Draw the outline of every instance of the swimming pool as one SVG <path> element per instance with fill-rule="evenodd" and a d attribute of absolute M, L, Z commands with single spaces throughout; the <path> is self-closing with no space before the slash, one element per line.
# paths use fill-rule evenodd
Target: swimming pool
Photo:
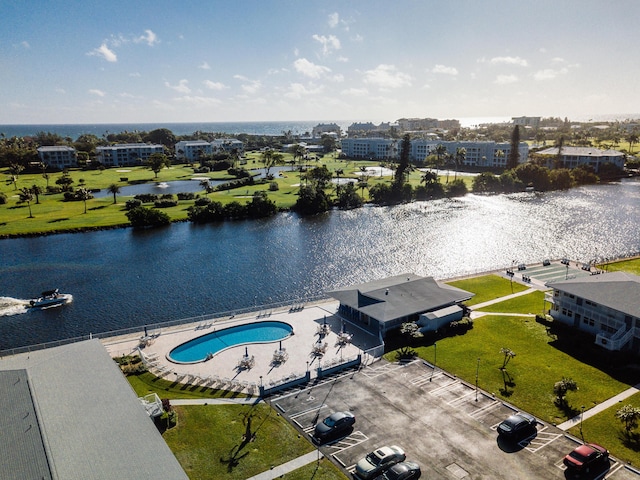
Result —
<path fill-rule="evenodd" d="M 256 343 L 269 343 L 282 340 L 293 334 L 293 327 L 287 323 L 274 321 L 263 321 L 235 326 L 209 333 L 186 342 L 176 347 L 169 352 L 168 359 L 177 363 L 195 363 L 200 362 L 228 348 L 235 346 Z"/>

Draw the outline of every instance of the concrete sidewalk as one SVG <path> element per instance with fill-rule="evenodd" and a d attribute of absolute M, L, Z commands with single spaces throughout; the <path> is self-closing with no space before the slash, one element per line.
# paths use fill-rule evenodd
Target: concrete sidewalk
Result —
<path fill-rule="evenodd" d="M 273 467 L 269 470 L 249 478 L 248 480 L 271 480 L 316 461 L 318 461 L 324 456 L 317 450 L 308 453 L 281 465 Z"/>
<path fill-rule="evenodd" d="M 582 413 L 556 426 L 561 430 L 565 431 L 578 424 L 583 420 L 595 415 L 614 405 L 618 404 L 618 403 L 640 391 L 640 384 L 638 384 L 605 401 L 588 410 L 586 410 Z"/>

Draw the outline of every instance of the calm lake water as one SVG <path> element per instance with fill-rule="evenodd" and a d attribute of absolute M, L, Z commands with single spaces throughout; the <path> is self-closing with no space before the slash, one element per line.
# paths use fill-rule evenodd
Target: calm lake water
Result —
<path fill-rule="evenodd" d="M 513 261 L 529 263 L 564 256 L 581 261 L 621 256 L 640 251 L 640 181 L 634 179 L 617 184 L 583 187 L 564 192 L 486 196 L 468 195 L 459 199 L 416 203 L 394 207 L 369 207 L 347 212 L 336 211 L 312 218 L 300 218 L 294 214 L 281 214 L 269 220 L 234 222 L 211 225 L 175 224 L 166 228 L 141 232 L 125 229 L 0 241 L 0 311 L 16 299 L 28 299 L 52 287 L 75 296 L 72 305 L 31 313 L 0 316 L 0 349 L 4 349 L 112 330 L 314 296 L 327 290 L 405 272 L 434 276 L 441 279 L 511 266 Z"/>

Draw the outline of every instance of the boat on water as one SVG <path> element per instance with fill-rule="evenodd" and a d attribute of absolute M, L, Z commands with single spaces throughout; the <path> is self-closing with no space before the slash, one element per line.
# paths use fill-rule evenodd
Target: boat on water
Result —
<path fill-rule="evenodd" d="M 42 292 L 40 297 L 30 300 L 29 305 L 30 308 L 36 308 L 43 309 L 60 306 L 71 302 L 73 298 L 71 294 L 67 294 L 59 293 L 58 289 L 55 289 Z"/>

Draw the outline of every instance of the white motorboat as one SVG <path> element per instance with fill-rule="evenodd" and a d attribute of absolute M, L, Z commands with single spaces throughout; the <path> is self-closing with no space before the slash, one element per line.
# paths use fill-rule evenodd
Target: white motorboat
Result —
<path fill-rule="evenodd" d="M 40 297 L 35 299 L 30 300 L 29 305 L 30 308 L 36 308 L 43 309 L 50 308 L 67 304 L 71 302 L 73 298 L 71 294 L 67 294 L 59 293 L 58 289 L 51 290 L 42 292 Z"/>

